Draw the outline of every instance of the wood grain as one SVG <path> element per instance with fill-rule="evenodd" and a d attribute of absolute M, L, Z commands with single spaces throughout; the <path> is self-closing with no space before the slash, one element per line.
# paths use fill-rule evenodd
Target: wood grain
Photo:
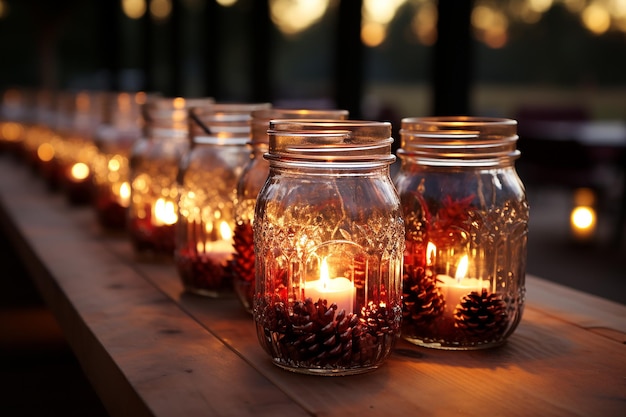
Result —
<path fill-rule="evenodd" d="M 211 299 L 185 293 L 172 263 L 138 263 L 126 238 L 107 234 L 98 228 L 90 208 L 69 208 L 61 197 L 48 194 L 38 180 L 20 168 L 0 159 L 0 210 L 5 211 L 1 225 L 10 232 L 24 257 L 28 260 L 41 292 L 52 307 L 90 379 L 112 415 L 187 416 L 220 415 L 254 415 L 377 416 L 383 415 L 478 416 L 622 416 L 626 410 L 626 306 L 595 297 L 534 277 L 527 277 L 528 298 L 521 325 L 503 347 L 489 350 L 456 352 L 422 349 L 399 340 L 390 359 L 380 369 L 364 375 L 330 378 L 307 376 L 287 372 L 274 366 L 257 341 L 252 319 L 235 298 Z"/>

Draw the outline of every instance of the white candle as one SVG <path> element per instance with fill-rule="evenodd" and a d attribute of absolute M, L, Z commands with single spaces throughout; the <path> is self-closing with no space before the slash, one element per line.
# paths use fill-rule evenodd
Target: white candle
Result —
<path fill-rule="evenodd" d="M 454 278 L 447 275 L 437 275 L 438 283 L 442 291 L 445 298 L 445 307 L 446 315 L 452 316 L 456 307 L 464 296 L 474 291 L 480 292 L 482 288 L 486 288 L 488 286 L 488 282 L 481 279 L 471 278 L 466 278 L 468 267 L 468 258 L 466 254 L 460 261 Z"/>
<path fill-rule="evenodd" d="M 204 247 L 207 257 L 214 261 L 215 263 L 219 264 L 224 265 L 231 256 L 233 252 L 233 245 L 232 241 L 222 240 L 217 241 L 206 242 Z"/>
<path fill-rule="evenodd" d="M 330 279 L 329 276 L 327 261 L 323 259 L 320 271 L 320 280 L 311 281 L 305 282 L 305 297 L 310 298 L 316 303 L 319 299 L 326 299 L 329 307 L 333 303 L 337 305 L 337 312 L 344 310 L 348 313 L 353 312 L 353 302 L 355 294 L 355 288 L 352 282 L 348 279 L 344 277 L 337 277 Z"/>

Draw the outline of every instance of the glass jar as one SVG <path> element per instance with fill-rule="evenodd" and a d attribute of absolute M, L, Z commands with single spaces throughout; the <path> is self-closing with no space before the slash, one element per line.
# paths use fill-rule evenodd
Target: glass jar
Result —
<path fill-rule="evenodd" d="M 140 260 L 171 260 L 174 254 L 176 234 L 175 225 L 178 219 L 178 190 L 177 177 L 180 160 L 189 148 L 188 127 L 188 109 L 194 106 L 211 104 L 214 100 L 210 98 L 198 99 L 152 97 L 141 107 L 144 120 L 144 135 L 132 145 L 130 157 L 130 179 L 131 193 L 127 224 L 128 231 L 135 253 Z"/>
<path fill-rule="evenodd" d="M 130 152 L 133 145 L 141 136 L 143 123 L 140 112 L 141 105 L 145 104 L 146 94 L 142 92 L 132 94 L 124 92 L 115 95 L 109 104 L 110 110 L 110 119 L 107 123 L 103 123 L 97 130 L 95 140 L 98 151 L 92 163 L 94 187 L 94 197 L 93 202 L 98 222 L 103 229 L 113 231 L 126 229 L 127 211 L 130 203 L 129 160 Z"/>
<path fill-rule="evenodd" d="M 403 279 L 403 310 L 402 337 L 408 341 L 421 346 L 453 350 L 488 348 L 502 344 L 513 332 L 521 319 L 525 297 L 525 280 L 527 229 L 529 210 L 523 185 L 515 170 L 514 163 L 521 153 L 516 149 L 517 121 L 506 119 L 462 117 L 442 117 L 438 118 L 406 118 L 401 121 L 401 147 L 397 152 L 403 163 L 394 181 L 401 199 L 406 225 L 406 244 Z"/>
<path fill-rule="evenodd" d="M 25 163 L 44 178 L 51 189 L 55 189 L 59 187 L 61 175 L 53 147 L 52 148 L 53 139 L 60 141 L 58 123 L 61 114 L 58 103 L 60 94 L 54 94 L 48 90 L 37 90 L 34 95 L 34 99 L 32 114 L 29 121 L 26 125 L 21 149 L 23 158 Z"/>
<path fill-rule="evenodd" d="M 268 150 L 268 137 L 267 132 L 270 119 L 332 119 L 341 120 L 347 118 L 348 110 L 275 109 L 252 111 L 252 137 L 250 143 L 251 150 L 249 159 L 237 183 L 237 203 L 235 207 L 234 252 L 233 265 L 233 282 L 235 291 L 244 308 L 251 313 L 255 288 L 255 263 L 252 226 L 257 195 L 265 182 L 269 173 L 269 162 L 262 157 Z"/>
<path fill-rule="evenodd" d="M 271 107 L 269 103 L 242 103 L 222 104 L 218 103 L 207 107 L 197 107 L 190 110 L 189 134 L 192 143 L 190 150 L 181 161 L 178 179 L 180 192 L 175 257 L 176 265 L 185 289 L 192 293 L 213 297 L 232 294 L 233 286 L 230 264 L 234 250 L 233 245 L 234 216 L 237 182 L 249 158 L 250 123 L 252 111 Z"/>
<path fill-rule="evenodd" d="M 391 153 L 391 125 L 387 122 L 274 120 L 270 122 L 268 159 L 271 171 L 258 196 L 253 227 L 256 262 L 256 290 L 253 314 L 260 343 L 276 365 L 290 371 L 320 375 L 347 375 L 365 372 L 379 367 L 388 356 L 399 334 L 401 317 L 401 277 L 404 242 L 404 227 L 399 199 L 389 175 L 389 166 L 396 159 Z"/>
<path fill-rule="evenodd" d="M 81 91 L 76 93 L 67 92 L 67 102 L 62 110 L 64 119 L 64 128 L 60 131 L 61 141 L 55 142 L 55 160 L 58 160 L 60 168 L 60 185 L 68 201 L 75 205 L 84 205 L 92 202 L 93 194 L 93 184 L 91 164 L 97 154 L 97 148 L 94 142 L 95 131 L 103 119 L 104 107 L 107 96 L 104 92 Z"/>

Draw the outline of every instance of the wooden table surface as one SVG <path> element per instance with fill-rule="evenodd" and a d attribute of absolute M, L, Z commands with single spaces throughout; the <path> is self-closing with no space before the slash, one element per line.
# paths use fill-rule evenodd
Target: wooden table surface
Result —
<path fill-rule="evenodd" d="M 0 224 L 24 260 L 36 285 L 58 321 L 92 385 L 112 416 L 191 416 L 412 416 L 626 416 L 626 306 L 532 277 L 527 276 L 527 301 L 521 324 L 502 348 L 474 351 L 443 351 L 420 348 L 399 340 L 393 353 L 380 369 L 363 375 L 340 377 L 309 376 L 291 373 L 275 367 L 258 343 L 252 320 L 235 298 L 211 299 L 185 294 L 173 264 L 138 262 L 125 236 L 107 234 L 98 228 L 92 208 L 68 206 L 62 195 L 51 193 L 35 173 L 5 156 L 0 156 Z"/>

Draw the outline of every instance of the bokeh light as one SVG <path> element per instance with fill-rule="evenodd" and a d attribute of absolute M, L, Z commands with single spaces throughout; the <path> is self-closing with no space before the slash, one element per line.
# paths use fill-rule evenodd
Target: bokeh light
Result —
<path fill-rule="evenodd" d="M 145 13 L 147 8 L 146 0 L 122 0 L 121 6 L 124 13 L 128 18 L 133 19 L 138 19 L 142 17 Z"/>

